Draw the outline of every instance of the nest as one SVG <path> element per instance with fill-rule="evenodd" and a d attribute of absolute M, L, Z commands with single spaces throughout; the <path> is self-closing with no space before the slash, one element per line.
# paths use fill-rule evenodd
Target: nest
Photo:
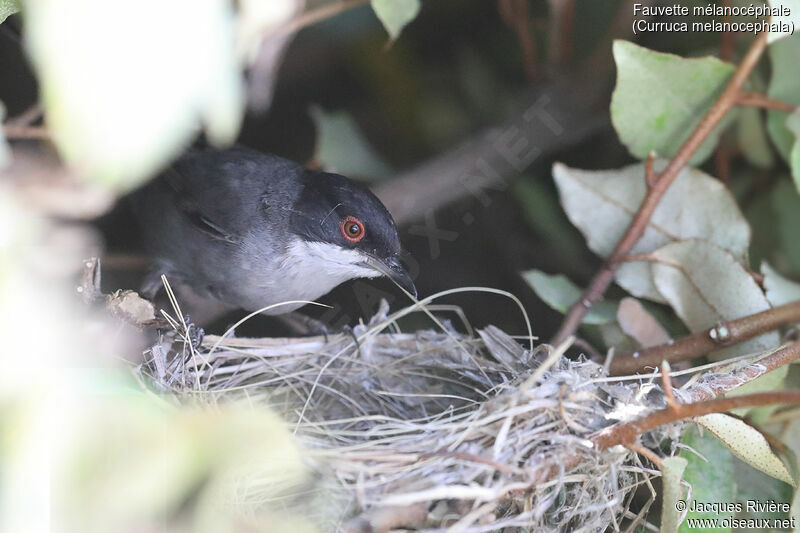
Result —
<path fill-rule="evenodd" d="M 375 317 L 349 332 L 318 337 L 248 339 L 229 336 L 207 337 L 196 347 L 185 324 L 174 320 L 177 335 L 153 347 L 139 371 L 159 389 L 183 401 L 221 402 L 244 397 L 254 404 L 268 406 L 282 415 L 295 432 L 317 474 L 316 483 L 334 496 L 335 503 L 313 513 L 322 531 L 385 531 L 405 528 L 478 532 L 518 528 L 539 531 L 595 531 L 628 529 L 640 524 L 649 504 L 640 505 L 638 516 L 629 510 L 636 487 L 649 484 L 655 474 L 627 450 L 597 451 L 587 437 L 612 423 L 658 406 L 647 388 L 606 378 L 601 365 L 585 360 L 572 361 L 562 356 L 567 347 L 534 346 L 533 338 L 515 339 L 494 327 L 464 334 L 437 319 L 440 329 L 405 333 L 397 325 L 397 318 L 421 309 L 431 315 L 422 303 L 389 316 L 385 303 Z"/>

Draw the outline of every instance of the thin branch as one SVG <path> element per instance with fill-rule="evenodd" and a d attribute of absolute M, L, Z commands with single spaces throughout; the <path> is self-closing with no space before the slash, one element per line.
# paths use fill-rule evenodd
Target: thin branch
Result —
<path fill-rule="evenodd" d="M 603 431 L 593 439 L 598 448 L 602 450 L 618 445 L 624 445 L 629 446 L 635 442 L 636 437 L 655 428 L 682 420 L 709 414 L 724 412 L 739 408 L 771 405 L 778 404 L 800 404 L 800 389 L 760 393 L 724 398 L 720 398 L 687 404 L 678 404 L 676 408 L 667 407 L 635 421 L 615 426 Z"/>
<path fill-rule="evenodd" d="M 592 305 L 601 298 L 614 278 L 617 260 L 627 255 L 646 230 L 652 215 L 666 191 L 696 151 L 729 110 L 737 104 L 743 85 L 758 62 L 766 47 L 767 32 L 762 32 L 757 37 L 721 95 L 674 157 L 657 177 L 653 186 L 646 195 L 639 209 L 625 233 L 608 260 L 596 275 L 579 300 L 570 308 L 561 327 L 550 343 L 556 345 L 575 332 Z"/>
<path fill-rule="evenodd" d="M 21 113 L 9 119 L 6 123 L 6 125 L 21 126 L 30 126 L 43 117 L 43 109 L 40 103 L 36 102 Z"/>
<path fill-rule="evenodd" d="M 338 3 L 326 4 L 320 7 L 310 10 L 291 20 L 284 25 L 276 28 L 269 32 L 266 36 L 270 37 L 278 35 L 290 34 L 317 23 L 340 14 L 344 12 L 367 3 L 370 0 L 344 0 Z"/>
<path fill-rule="evenodd" d="M 610 364 L 610 374 L 615 375 L 631 374 L 646 367 L 658 367 L 663 361 L 674 362 L 690 360 L 731 345 L 737 344 L 789 324 L 800 323 L 800 300 L 734 320 L 722 322 L 713 327 L 670 343 L 656 346 L 633 353 L 618 355 Z"/>
<path fill-rule="evenodd" d="M 529 82 L 533 82 L 536 78 L 538 74 L 537 53 L 530 22 L 530 12 L 527 0 L 498 0 L 498 9 L 502 19 L 515 32 L 523 57 L 523 61 L 526 77 Z"/>
<path fill-rule="evenodd" d="M 654 187 L 657 180 L 657 175 L 654 169 L 654 164 L 656 157 L 655 152 L 651 151 L 648 155 L 645 165 L 645 179 L 648 190 Z"/>
<path fill-rule="evenodd" d="M 32 139 L 39 140 L 45 140 L 50 138 L 50 132 L 45 127 L 39 126 L 34 126 L 16 125 L 11 123 L 7 123 L 2 126 L 5 138 L 12 140 L 28 140 Z"/>
<path fill-rule="evenodd" d="M 748 92 L 744 92 L 739 95 L 736 103 L 741 106 L 745 106 L 782 111 L 788 113 L 796 111 L 798 106 L 782 101 L 773 99 L 761 93 Z"/>
<path fill-rule="evenodd" d="M 693 402 L 708 400 L 727 393 L 756 379 L 767 373 L 782 367 L 800 359 L 800 342 L 794 342 L 775 351 L 745 366 L 738 368 L 727 374 L 711 373 L 703 375 L 692 387 L 689 394 L 689 400 Z"/>

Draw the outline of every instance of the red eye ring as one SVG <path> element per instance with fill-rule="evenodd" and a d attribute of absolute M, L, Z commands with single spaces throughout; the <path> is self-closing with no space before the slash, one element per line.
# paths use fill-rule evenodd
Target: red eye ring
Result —
<path fill-rule="evenodd" d="M 362 222 L 354 217 L 348 216 L 341 221 L 340 230 L 345 239 L 351 242 L 358 242 L 363 239 L 365 232 L 364 226 Z"/>

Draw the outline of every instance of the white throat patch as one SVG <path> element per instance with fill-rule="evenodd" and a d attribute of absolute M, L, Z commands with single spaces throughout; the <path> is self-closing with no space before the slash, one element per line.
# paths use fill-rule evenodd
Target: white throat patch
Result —
<path fill-rule="evenodd" d="M 289 245 L 286 257 L 282 263 L 281 268 L 290 277 L 301 280 L 306 284 L 306 293 L 315 294 L 314 298 L 326 293 L 338 285 L 350 279 L 359 278 L 374 278 L 382 275 L 375 270 L 358 264 L 364 262 L 367 258 L 362 252 L 355 250 L 348 250 L 332 244 L 317 242 L 307 242 L 298 240 Z"/>

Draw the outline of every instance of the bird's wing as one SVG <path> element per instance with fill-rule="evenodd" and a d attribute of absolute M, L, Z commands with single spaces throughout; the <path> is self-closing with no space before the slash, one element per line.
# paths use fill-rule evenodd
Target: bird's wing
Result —
<path fill-rule="evenodd" d="M 235 148 L 222 151 L 200 150 L 188 153 L 164 174 L 163 178 L 174 196 L 174 204 L 193 226 L 213 238 L 224 242 L 239 243 L 250 230 L 261 222 L 267 214 L 265 210 L 265 199 L 269 198 L 269 203 L 280 204 L 286 201 L 282 197 L 295 181 L 291 178 L 302 171 L 301 167 L 291 161 L 241 148 Z"/>
<path fill-rule="evenodd" d="M 231 243 L 241 243 L 241 236 L 230 227 L 226 227 L 216 222 L 211 218 L 218 209 L 210 205 L 206 205 L 201 201 L 204 196 L 203 191 L 194 191 L 186 187 L 187 181 L 181 173 L 173 167 L 164 172 L 163 180 L 169 187 L 175 198 L 175 206 L 195 228 L 215 239 Z"/>

